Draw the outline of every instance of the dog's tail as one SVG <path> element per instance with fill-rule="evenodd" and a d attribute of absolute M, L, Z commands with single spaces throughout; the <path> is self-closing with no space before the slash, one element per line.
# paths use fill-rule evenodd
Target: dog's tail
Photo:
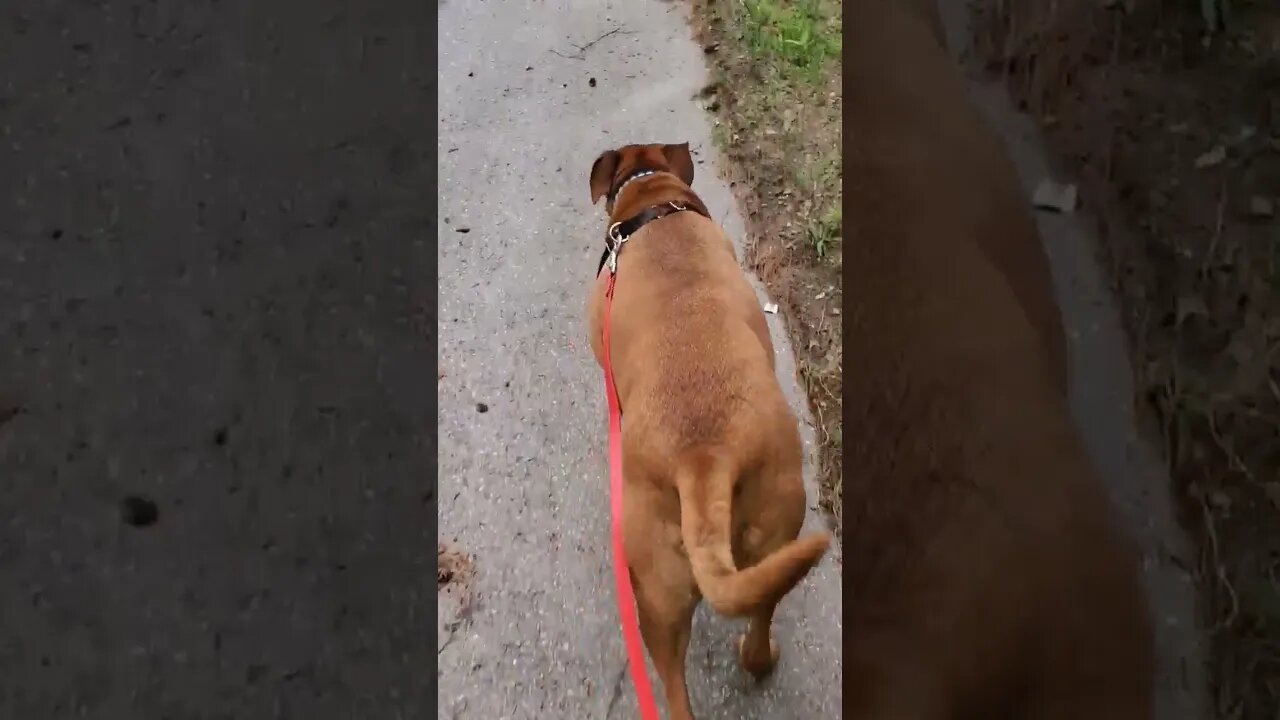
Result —
<path fill-rule="evenodd" d="M 740 617 L 778 601 L 800 581 L 825 553 L 830 541 L 829 533 L 817 533 L 790 542 L 750 567 L 740 570 L 735 566 L 731 542 L 731 508 L 736 471 L 715 455 L 699 454 L 680 464 L 675 479 L 681 506 L 681 531 L 696 584 L 712 609 L 724 616 Z"/>

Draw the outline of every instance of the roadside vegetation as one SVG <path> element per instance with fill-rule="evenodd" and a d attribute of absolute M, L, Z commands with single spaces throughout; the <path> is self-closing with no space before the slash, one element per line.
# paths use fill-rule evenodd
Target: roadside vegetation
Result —
<path fill-rule="evenodd" d="M 1064 3 L 1050 0 L 983 0 L 975 37 L 978 55 L 1043 127 L 1052 148 L 1077 177 L 1085 207 L 1102 225 L 1105 252 L 1130 331 L 1141 397 L 1136 399 L 1159 428 L 1185 525 L 1197 541 L 1197 555 L 1178 560 L 1198 579 L 1204 626 L 1212 644 L 1209 672 L 1215 719 L 1274 720 L 1280 703 L 1280 353 L 1280 68 L 1280 5 L 1273 0 L 1119 0 L 1112 2 Z"/>
<path fill-rule="evenodd" d="M 746 263 L 764 282 L 786 320 L 817 429 L 821 462 L 819 502 L 840 529 L 842 340 L 841 333 L 841 3 L 827 0 L 736 0 L 732 2 L 694 0 L 694 28 L 712 67 L 712 81 L 700 96 L 716 120 L 715 141 L 729 161 L 729 172 L 747 217 Z"/>

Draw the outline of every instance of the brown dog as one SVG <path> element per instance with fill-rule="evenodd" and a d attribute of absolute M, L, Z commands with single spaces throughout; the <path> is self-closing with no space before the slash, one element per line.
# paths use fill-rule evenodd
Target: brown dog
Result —
<path fill-rule="evenodd" d="M 684 663 L 694 609 L 701 597 L 722 615 L 750 618 L 738 648 L 741 665 L 758 678 L 770 672 L 779 653 L 769 634 L 774 607 L 823 555 L 831 539 L 824 533 L 796 540 L 807 508 L 801 474 L 802 450 L 796 422 L 775 376 L 772 345 L 763 312 L 736 259 L 731 243 L 690 188 L 694 172 L 688 144 L 676 145 L 632 145 L 605 152 L 594 163 L 589 179 L 593 204 L 606 195 L 610 221 L 630 235 L 620 255 L 610 319 L 612 365 L 623 415 L 624 544 L 634 586 L 641 633 L 664 689 L 672 720 L 692 719 L 685 683 Z M 602 311 L 609 270 L 603 267 L 593 286 L 588 305 L 589 338 L 597 360 L 602 362 Z"/>
<path fill-rule="evenodd" d="M 965 81 L 947 49 L 932 0 L 851 0 L 844 70 L 847 105 L 845 175 L 851 233 L 843 251 L 847 274 L 844 398 L 846 446 L 844 572 L 853 592 L 845 597 L 847 643 L 843 647 L 846 717 L 869 719 L 1141 720 L 1152 717 L 1152 631 L 1131 545 L 1116 528 L 1105 491 L 1076 434 L 1066 397 L 1066 361 L 1062 329 L 1037 231 L 1000 141 L 968 102 Z"/>

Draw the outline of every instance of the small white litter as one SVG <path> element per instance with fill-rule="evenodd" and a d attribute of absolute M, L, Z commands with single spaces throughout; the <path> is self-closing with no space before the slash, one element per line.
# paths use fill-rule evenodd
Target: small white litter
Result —
<path fill-rule="evenodd" d="M 1225 146 L 1219 145 L 1198 157 L 1195 161 L 1194 165 L 1196 169 L 1207 169 L 1221 164 L 1227 158 L 1227 152 Z"/>
<path fill-rule="evenodd" d="M 1269 198 L 1261 196 L 1252 196 L 1249 202 L 1249 211 L 1252 216 L 1258 218 L 1269 218 L 1273 216 L 1275 212 L 1275 203 Z"/>
<path fill-rule="evenodd" d="M 1032 203 L 1035 208 L 1043 210 L 1050 210 L 1065 214 L 1073 213 L 1076 208 L 1078 194 L 1076 184 L 1060 184 L 1046 178 L 1040 182 L 1033 194 Z"/>
<path fill-rule="evenodd" d="M 772 314 L 776 314 L 778 311 L 778 304 L 770 302 L 765 304 L 763 308 L 766 313 Z"/>

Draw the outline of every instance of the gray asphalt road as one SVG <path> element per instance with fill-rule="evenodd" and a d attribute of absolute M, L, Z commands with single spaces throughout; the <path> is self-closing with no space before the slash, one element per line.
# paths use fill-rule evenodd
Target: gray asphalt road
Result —
<path fill-rule="evenodd" d="M 422 318 L 434 270 L 430 172 L 434 83 L 430 60 L 431 7 L 419 1 L 257 0 L 110 2 L 6 0 L 0 10 L 0 419 L 11 402 L 24 410 L 0 424 L 0 718 L 7 720 L 125 720 L 429 718 L 436 712 L 430 680 L 433 518 L 429 510 L 434 398 L 430 375 L 433 318 Z M 121 502 L 132 494 L 155 503 L 155 523 L 134 527 L 121 516 Z"/>
<path fill-rule="evenodd" d="M 1184 568 L 1192 566 L 1190 544 L 1176 521 L 1170 494 L 1171 484 L 1157 447 L 1148 440 L 1156 434 L 1143 426 L 1136 410 L 1129 350 L 1114 298 L 1099 259 L 1100 246 L 1088 213 L 1069 215 L 1041 212 L 1036 218 L 1049 260 L 1070 349 L 1073 411 L 1089 453 L 1107 485 L 1119 514 L 1142 551 L 1142 570 L 1155 623 L 1157 662 L 1155 709 L 1158 720 L 1196 720 L 1207 716 L 1204 664 L 1207 647 L 1197 621 L 1196 594 L 1192 578 Z M 1045 177 L 1068 183 L 1070 178 L 1051 165 L 1035 122 L 1015 110 L 1003 88 L 971 67 L 971 98 L 1003 138 L 1029 198 Z M 952 49 L 963 58 L 968 46 L 968 3 L 963 0 L 939 0 Z"/>
<path fill-rule="evenodd" d="M 441 596 L 439 668 L 440 718 L 635 718 L 635 699 L 625 665 L 610 575 L 604 402 L 601 376 L 586 344 L 583 317 L 587 287 L 599 256 L 604 215 L 588 201 L 587 173 L 598 152 L 632 142 L 691 142 L 698 162 L 694 187 L 734 238 L 742 238 L 742 225 L 727 187 L 715 170 L 708 117 L 692 100 L 706 77 L 701 50 L 691 41 L 683 4 L 590 0 L 475 2 L 451 0 L 440 6 L 439 56 L 440 246 L 440 537 L 474 558 L 474 575 L 466 591 Z M 699 611 L 689 654 L 690 693 L 699 718 L 819 719 L 839 715 L 841 604 L 838 565 L 831 554 L 780 607 L 776 630 L 783 654 L 775 676 L 756 688 L 736 666 L 731 645 L 738 624 Z M 771 317 L 782 379 L 796 409 L 804 410 L 778 318 Z"/>

